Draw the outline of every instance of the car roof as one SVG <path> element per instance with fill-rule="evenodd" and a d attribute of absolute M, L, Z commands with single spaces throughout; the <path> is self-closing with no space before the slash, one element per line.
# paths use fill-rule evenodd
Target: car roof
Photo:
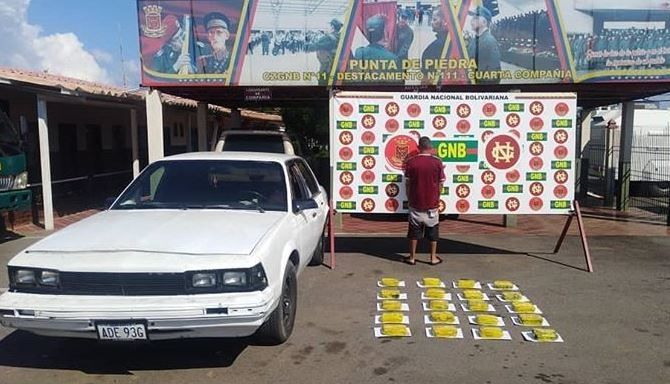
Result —
<path fill-rule="evenodd" d="M 299 158 L 298 156 L 280 153 L 254 152 L 244 152 L 240 151 L 220 152 L 208 151 L 206 152 L 192 152 L 179 154 L 166 157 L 160 160 L 170 161 L 175 160 L 234 160 L 239 161 L 243 160 L 252 161 L 271 161 L 284 163 L 289 160 Z"/>
<path fill-rule="evenodd" d="M 264 130 L 230 130 L 228 131 L 223 131 L 221 134 L 222 137 L 226 136 L 239 135 L 257 135 L 274 136 L 289 137 L 285 132 L 278 131 Z"/>

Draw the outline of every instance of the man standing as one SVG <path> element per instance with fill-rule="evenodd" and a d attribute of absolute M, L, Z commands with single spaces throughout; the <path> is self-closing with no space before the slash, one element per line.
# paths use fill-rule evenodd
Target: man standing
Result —
<path fill-rule="evenodd" d="M 476 36 L 472 38 L 468 47 L 468 54 L 470 58 L 474 58 L 476 63 L 478 72 L 500 71 L 501 67 L 501 56 L 498 43 L 494 36 L 491 33 L 489 29 L 492 17 L 491 12 L 486 8 L 481 6 L 477 6 L 474 11 L 467 12 L 472 16 L 471 22 L 471 26 Z M 478 84 L 497 84 L 501 81 L 498 76 L 492 76 L 492 79 L 482 80 L 477 81 Z"/>
<path fill-rule="evenodd" d="M 418 240 L 425 237 L 430 241 L 430 265 L 436 265 L 442 262 L 441 258 L 436 255 L 439 236 L 439 212 L 438 212 L 440 192 L 445 179 L 444 169 L 440 159 L 432 155 L 432 145 L 429 137 L 424 136 L 419 139 L 419 149 L 420 153 L 416 156 L 408 159 L 405 166 L 406 190 L 409 204 L 408 233 L 410 244 L 410 255 L 405 261 L 413 266 L 416 262 L 415 257 Z"/>
<path fill-rule="evenodd" d="M 313 43 L 307 44 L 306 49 L 307 52 L 315 51 L 318 60 L 320 64 L 319 68 L 318 85 L 328 85 L 328 78 L 330 75 L 340 37 L 340 31 L 343 25 L 338 19 L 332 19 L 330 22 L 330 32 L 319 36 Z"/>
<path fill-rule="evenodd" d="M 426 68 L 429 66 L 434 68 L 434 65 L 428 65 L 428 60 L 437 60 L 441 59 L 446 43 L 447 35 L 447 31 L 445 22 L 445 18 L 441 9 L 438 8 L 432 13 L 431 22 L 432 31 L 435 33 L 436 39 L 425 48 L 422 54 L 422 66 L 425 77 L 422 83 L 427 84 L 432 84 L 435 82 L 427 75 L 430 71 Z"/>
<path fill-rule="evenodd" d="M 166 29 L 165 36 L 169 36 L 169 40 L 153 55 L 152 59 L 151 68 L 158 72 L 170 74 L 178 73 L 183 68 L 189 73 L 196 72 L 192 63 L 190 55 L 182 52 L 185 38 L 185 32 L 177 19 L 173 16 L 168 16 L 165 21 Z"/>
<path fill-rule="evenodd" d="M 231 26 L 229 19 L 223 14 L 219 12 L 211 12 L 204 17 L 204 22 L 210 47 L 210 51 L 198 57 L 197 64 L 199 73 L 205 73 L 214 74 L 226 72 L 230 61 L 230 52 L 226 44 L 230 36 L 229 29 Z"/>
<path fill-rule="evenodd" d="M 402 11 L 401 10 L 398 22 L 396 32 L 396 41 L 397 47 L 395 53 L 398 57 L 401 62 L 408 59 L 408 52 L 410 48 L 414 38 L 414 34 L 412 30 L 407 21 L 408 17 L 406 12 Z"/>

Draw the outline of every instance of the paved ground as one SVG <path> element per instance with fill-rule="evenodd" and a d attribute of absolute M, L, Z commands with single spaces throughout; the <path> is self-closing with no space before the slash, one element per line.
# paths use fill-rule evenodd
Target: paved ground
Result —
<path fill-rule="evenodd" d="M 670 377 L 670 263 L 666 250 L 670 248 L 670 237 L 595 236 L 591 238 L 595 274 L 586 273 L 578 239 L 570 236 L 559 255 L 546 254 L 553 246 L 556 236 L 472 235 L 450 235 L 439 245 L 447 262 L 435 267 L 420 263 L 413 267 L 396 261 L 406 250 L 405 240 L 398 237 L 339 237 L 336 270 L 323 267 L 309 268 L 300 278 L 299 309 L 295 331 L 288 343 L 275 347 L 259 346 L 248 340 L 229 341 L 211 340 L 168 342 L 136 346 L 107 346 L 89 342 L 44 338 L 0 328 L 0 383 L 127 383 L 242 382 L 265 383 L 372 383 L 407 382 L 444 383 L 663 383 Z M 470 325 L 463 325 L 466 335 L 464 340 L 437 340 L 424 337 L 420 293 L 414 282 L 424 276 L 436 276 L 446 280 L 468 277 L 482 280 L 511 279 L 540 307 L 551 324 L 567 340 L 562 344 L 534 344 L 521 341 L 520 328 L 510 325 L 508 315 L 500 305 L 496 305 L 512 333 L 513 341 L 475 341 L 470 335 Z M 412 337 L 398 340 L 375 339 L 372 334 L 377 288 L 374 283 L 380 276 L 397 276 L 410 283 L 408 288 Z M 21 238 L 0 244 L 0 258 L 4 264 L 15 252 L 33 242 L 36 238 Z M 6 275 L 2 273 L 0 283 L 6 287 Z M 464 322 L 464 312 L 459 309 L 456 314 Z"/>

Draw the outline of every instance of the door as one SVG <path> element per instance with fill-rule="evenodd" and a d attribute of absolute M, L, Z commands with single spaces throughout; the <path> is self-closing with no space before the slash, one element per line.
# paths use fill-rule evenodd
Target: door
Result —
<path fill-rule="evenodd" d="M 294 227 L 298 235 L 300 257 L 301 261 L 301 268 L 305 266 L 310 259 L 315 248 L 316 242 L 314 238 L 315 233 L 314 229 L 317 218 L 316 210 L 312 209 L 293 212 L 292 207 L 292 203 L 297 200 L 305 200 L 311 198 L 309 190 L 295 161 L 288 164 L 289 181 L 291 188 L 291 205 L 289 208 L 293 214 Z"/>

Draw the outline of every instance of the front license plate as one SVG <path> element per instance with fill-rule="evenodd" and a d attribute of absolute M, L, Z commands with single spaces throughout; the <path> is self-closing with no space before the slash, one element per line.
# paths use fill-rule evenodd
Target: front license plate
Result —
<path fill-rule="evenodd" d="M 109 324 L 96 324 L 96 327 L 99 340 L 125 341 L 142 340 L 147 340 L 147 334 L 145 324 L 139 323 Z"/>

